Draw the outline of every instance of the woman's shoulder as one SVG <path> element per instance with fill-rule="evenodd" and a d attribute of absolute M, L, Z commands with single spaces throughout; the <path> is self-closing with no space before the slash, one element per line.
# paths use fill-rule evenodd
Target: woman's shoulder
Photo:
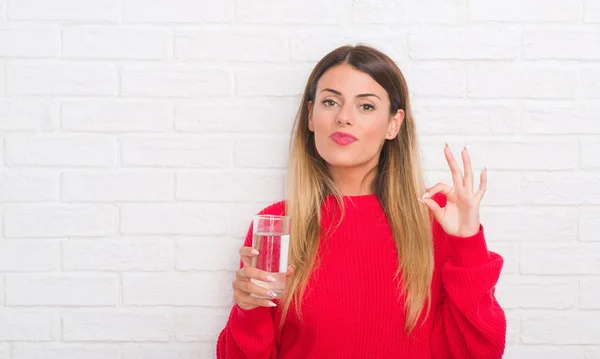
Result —
<path fill-rule="evenodd" d="M 286 201 L 284 200 L 280 200 L 282 201 L 275 202 L 265 207 L 256 214 L 258 215 L 285 215 L 285 207 Z"/>

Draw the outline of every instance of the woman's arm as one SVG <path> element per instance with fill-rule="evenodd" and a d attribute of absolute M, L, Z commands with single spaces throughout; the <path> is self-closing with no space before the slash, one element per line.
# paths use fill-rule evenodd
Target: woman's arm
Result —
<path fill-rule="evenodd" d="M 275 308 L 261 307 L 249 310 L 245 310 L 235 304 L 232 309 L 226 325 L 219 335 L 216 349 L 217 359 L 268 359 L 277 357 L 277 349 L 275 344 L 274 317 Z M 245 239 L 244 247 L 252 247 L 252 224 Z M 243 267 L 242 262 L 239 267 Z"/>
<path fill-rule="evenodd" d="M 494 290 L 503 265 L 502 256 L 487 250 L 482 227 L 477 234 L 467 238 L 448 235 L 439 227 L 440 235 L 447 237 L 443 241 L 449 246 L 450 256 L 441 267 L 442 287 L 440 300 L 435 312 L 431 340 L 431 357 L 435 359 L 457 358 L 464 359 L 501 359 L 504 351 L 506 335 L 506 320 L 505 313 L 494 297 Z"/>

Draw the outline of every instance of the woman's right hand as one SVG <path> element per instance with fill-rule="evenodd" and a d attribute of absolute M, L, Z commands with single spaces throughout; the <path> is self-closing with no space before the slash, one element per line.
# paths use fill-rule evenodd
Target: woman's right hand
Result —
<path fill-rule="evenodd" d="M 254 297 L 252 294 L 264 297 L 274 298 L 276 295 L 271 291 L 254 284 L 249 280 L 254 279 L 266 282 L 272 282 L 276 280 L 268 273 L 251 266 L 252 258 L 258 255 L 258 251 L 251 247 L 242 247 L 239 251 L 243 266 L 241 269 L 236 272 L 236 278 L 232 283 L 234 294 L 234 301 L 242 310 L 250 310 L 259 307 L 276 307 L 275 303 L 268 299 Z M 293 267 L 288 265 L 286 276 L 288 277 L 293 274 Z"/>

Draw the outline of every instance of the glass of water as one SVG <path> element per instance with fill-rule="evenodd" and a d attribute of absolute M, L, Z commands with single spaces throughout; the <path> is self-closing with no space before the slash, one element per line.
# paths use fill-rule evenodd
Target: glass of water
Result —
<path fill-rule="evenodd" d="M 288 263 L 288 257 L 290 233 L 290 217 L 286 216 L 268 215 L 256 215 L 253 221 L 253 237 L 252 246 L 259 252 L 258 256 L 253 257 L 252 266 L 266 272 L 277 280 L 274 282 L 268 282 L 252 279 L 251 282 L 266 289 L 273 291 L 276 295 L 276 298 L 282 298 L 285 291 L 285 286 L 286 274 Z"/>

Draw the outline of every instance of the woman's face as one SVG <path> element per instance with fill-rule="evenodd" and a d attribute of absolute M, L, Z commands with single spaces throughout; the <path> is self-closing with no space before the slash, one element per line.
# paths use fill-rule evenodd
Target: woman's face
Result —
<path fill-rule="evenodd" d="M 365 167 L 367 171 L 377 165 L 382 147 L 386 139 L 393 139 L 398 133 L 401 124 L 404 118 L 404 111 L 400 110 L 395 114 L 390 114 L 390 101 L 386 90 L 366 73 L 359 71 L 347 64 L 343 64 L 332 67 L 325 72 L 318 81 L 314 103 L 309 101 L 309 130 L 314 132 L 317 151 L 332 169 Z"/>

